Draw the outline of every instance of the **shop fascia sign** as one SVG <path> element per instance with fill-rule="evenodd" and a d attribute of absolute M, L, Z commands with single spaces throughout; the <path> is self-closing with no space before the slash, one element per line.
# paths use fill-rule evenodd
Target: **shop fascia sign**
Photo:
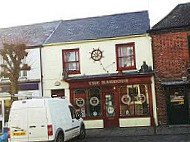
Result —
<path fill-rule="evenodd" d="M 109 80 L 95 81 L 90 81 L 89 84 L 91 86 L 103 85 L 116 84 L 128 83 L 128 79 L 119 79 L 115 80 Z"/>

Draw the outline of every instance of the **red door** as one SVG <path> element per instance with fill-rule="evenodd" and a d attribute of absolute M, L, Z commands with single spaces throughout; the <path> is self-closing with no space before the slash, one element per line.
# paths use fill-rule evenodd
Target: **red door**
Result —
<path fill-rule="evenodd" d="M 119 110 L 118 105 L 119 107 L 118 102 L 118 97 L 117 93 L 114 88 L 116 87 L 105 87 L 102 89 L 103 93 L 102 91 L 103 97 L 103 107 L 104 123 L 104 127 L 106 128 L 110 128 L 119 127 L 119 113 L 118 115 Z"/>

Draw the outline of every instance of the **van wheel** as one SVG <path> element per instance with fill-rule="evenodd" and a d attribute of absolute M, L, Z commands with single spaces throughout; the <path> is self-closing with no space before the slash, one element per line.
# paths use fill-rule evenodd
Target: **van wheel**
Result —
<path fill-rule="evenodd" d="M 86 131 L 84 125 L 82 125 L 80 131 L 80 136 L 79 134 L 78 139 L 84 139 L 86 135 Z"/>
<path fill-rule="evenodd" d="M 56 136 L 56 141 L 54 142 L 64 142 L 64 137 L 62 133 L 59 133 L 57 137 Z"/>

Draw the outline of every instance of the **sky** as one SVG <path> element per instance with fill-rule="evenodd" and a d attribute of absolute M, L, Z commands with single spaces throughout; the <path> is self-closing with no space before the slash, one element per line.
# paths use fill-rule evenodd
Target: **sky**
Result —
<path fill-rule="evenodd" d="M 65 20 L 82 18 L 114 14 L 121 13 L 133 12 L 137 11 L 148 10 L 149 12 L 150 23 L 151 27 L 161 20 L 163 18 L 176 6 L 181 3 L 190 2 L 190 0 L 0 0 L 0 28 L 4 28 L 22 25 L 28 25 L 38 23 L 55 21 L 60 20 Z"/>

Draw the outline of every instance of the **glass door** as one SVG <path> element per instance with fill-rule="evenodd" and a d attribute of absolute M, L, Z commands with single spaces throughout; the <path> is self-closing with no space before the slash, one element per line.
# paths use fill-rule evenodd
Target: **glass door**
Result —
<path fill-rule="evenodd" d="M 104 127 L 107 128 L 119 127 L 119 122 L 118 111 L 119 113 L 118 103 L 117 98 L 118 100 L 117 94 L 115 90 L 115 89 L 112 88 L 114 87 L 107 87 L 109 88 L 105 88 L 101 89 L 103 90 L 103 98 L 104 114 Z"/>

